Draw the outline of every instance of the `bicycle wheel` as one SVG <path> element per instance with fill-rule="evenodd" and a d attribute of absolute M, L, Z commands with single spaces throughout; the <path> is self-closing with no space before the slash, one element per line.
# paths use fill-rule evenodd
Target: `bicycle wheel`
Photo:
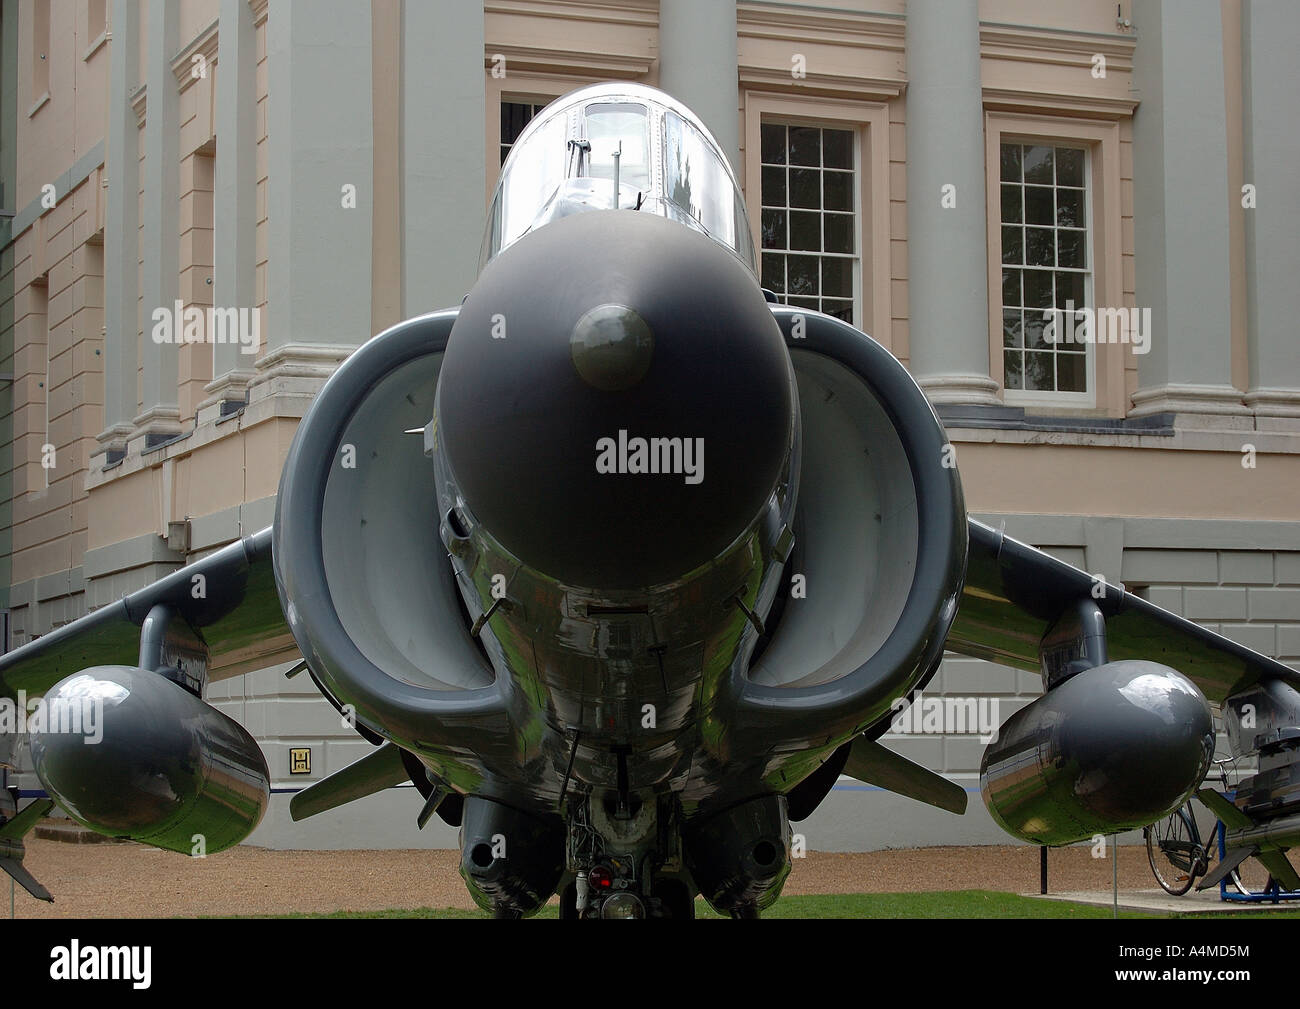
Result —
<path fill-rule="evenodd" d="M 1265 892 L 1273 882 L 1273 877 L 1266 867 L 1253 857 L 1249 857 L 1228 876 L 1229 882 L 1242 895 L 1257 895 Z"/>
<path fill-rule="evenodd" d="M 1193 868 L 1202 852 L 1195 829 L 1184 810 L 1180 808 L 1165 819 L 1144 828 L 1149 862 L 1157 883 L 1170 895 L 1181 896 L 1190 890 L 1194 881 Z"/>

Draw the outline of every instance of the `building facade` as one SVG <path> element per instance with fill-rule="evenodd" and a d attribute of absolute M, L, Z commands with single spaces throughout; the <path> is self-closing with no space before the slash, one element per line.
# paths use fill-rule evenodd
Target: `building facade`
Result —
<path fill-rule="evenodd" d="M 531 116 L 553 98 L 592 81 L 627 80 L 657 85 L 687 103 L 714 131 L 742 181 L 764 284 L 783 301 L 836 314 L 870 333 L 910 368 L 946 423 L 973 515 L 1275 658 L 1300 663 L 1300 333 L 1288 306 L 1300 266 L 1298 147 L 1300 9 L 1285 0 L 1122 0 L 932 0 L 176 0 L 1 0 L 0 18 L 0 360 L 0 595 L 10 647 L 24 643 L 271 522 L 282 462 L 299 419 L 333 368 L 370 336 L 413 314 L 457 304 L 475 279 L 486 207 L 504 156 Z M 283 678 L 298 655 L 284 639 L 215 672 L 207 697 L 252 730 L 267 754 L 278 793 L 253 842 L 277 846 L 456 846 L 450 829 L 415 830 L 416 796 L 401 787 L 298 825 L 288 823 L 286 794 L 368 752 L 305 678 Z M 804 830 L 812 849 L 1004 841 L 976 797 L 962 819 L 845 780 Z M 983 703 L 1003 721 L 1042 690 L 1036 675 L 952 656 L 930 690 Z M 886 743 L 977 791 L 981 743 L 976 732 L 894 732 Z"/>

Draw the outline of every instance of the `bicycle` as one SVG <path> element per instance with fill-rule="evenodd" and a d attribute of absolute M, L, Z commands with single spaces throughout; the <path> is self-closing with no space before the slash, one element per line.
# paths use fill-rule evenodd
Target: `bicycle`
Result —
<path fill-rule="evenodd" d="M 1190 890 L 1198 877 L 1205 875 L 1209 870 L 1212 851 L 1217 855 L 1218 840 L 1223 824 L 1217 820 L 1209 839 L 1203 842 L 1196 820 L 1195 810 L 1190 799 L 1163 820 L 1143 828 L 1149 863 L 1158 884 L 1171 895 L 1182 896 Z M 1225 793 L 1229 791 L 1228 768 L 1237 759 L 1232 757 L 1213 761 Z M 1239 867 L 1231 871 L 1226 880 L 1243 896 L 1251 896 L 1252 890 L 1242 881 Z"/>

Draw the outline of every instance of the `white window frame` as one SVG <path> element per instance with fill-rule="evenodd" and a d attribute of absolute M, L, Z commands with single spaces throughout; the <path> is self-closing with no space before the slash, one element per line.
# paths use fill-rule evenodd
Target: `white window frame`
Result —
<path fill-rule="evenodd" d="M 1009 132 L 999 135 L 997 148 L 999 156 L 1002 144 L 1013 144 L 1078 149 L 1084 153 L 1085 251 L 1087 267 L 1085 283 L 1085 305 L 1095 312 L 1097 303 L 1095 288 L 1094 223 L 1093 148 L 1089 143 L 1054 140 Z M 1095 341 L 1085 344 L 1085 393 L 1007 388 L 1003 379 L 1004 400 L 1008 405 L 1050 407 L 1095 408 L 1097 404 L 1097 375 Z M 996 226 L 999 281 L 1003 266 L 1015 265 L 1003 263 L 1001 257 L 1001 199 L 995 204 L 997 220 Z M 998 318 L 1002 317 L 1001 283 L 997 286 Z M 1000 172 L 996 182 L 999 194 L 1002 183 Z M 998 343 L 999 355 L 1003 352 L 1000 338 Z M 1066 320 L 1073 325 L 1078 325 L 1077 320 Z"/>
<path fill-rule="evenodd" d="M 765 121 L 855 130 L 856 136 L 856 230 L 858 258 L 856 325 L 896 354 L 893 300 L 898 279 L 893 273 L 891 240 L 902 236 L 892 234 L 891 194 L 894 189 L 891 165 L 891 105 L 887 102 L 851 98 L 775 93 L 765 87 L 744 87 L 742 91 L 742 159 L 745 200 L 756 250 L 760 252 L 761 124 Z"/>
<path fill-rule="evenodd" d="M 763 125 L 828 129 L 850 132 L 852 136 L 853 166 L 853 205 L 852 209 L 854 254 L 850 255 L 831 253 L 832 258 L 852 258 L 852 325 L 860 329 L 865 329 L 863 297 L 863 254 L 862 201 L 861 192 L 863 180 L 862 171 L 863 148 L 861 127 L 851 122 L 837 123 L 795 116 L 769 115 L 760 116 L 759 130 L 760 139 Z M 783 250 L 762 248 L 761 210 L 763 206 L 761 170 L 763 166 L 761 147 L 758 153 L 757 204 L 760 218 L 753 222 L 758 234 L 756 250 L 760 283 L 762 279 L 762 255 L 768 252 L 786 255 L 807 255 L 824 256 L 825 252 L 789 249 L 789 232 L 787 224 L 787 248 Z M 777 293 L 778 302 L 787 305 L 788 292 Z M 789 182 L 787 174 L 786 204 L 789 208 Z M 819 293 L 817 301 L 821 300 L 819 279 Z M 818 213 L 825 214 L 824 206 Z M 787 172 L 789 154 L 787 145 Z M 826 170 L 819 166 L 819 173 Z"/>

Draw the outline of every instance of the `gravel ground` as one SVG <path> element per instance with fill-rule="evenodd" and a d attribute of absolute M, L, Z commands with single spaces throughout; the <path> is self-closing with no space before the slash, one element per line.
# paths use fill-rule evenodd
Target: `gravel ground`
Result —
<path fill-rule="evenodd" d="M 430 907 L 474 907 L 458 874 L 458 853 L 449 851 L 278 851 L 242 846 L 200 860 L 131 843 L 80 845 L 28 837 L 26 865 L 56 898 L 52 905 L 35 900 L 18 887 L 15 908 L 16 917 L 152 917 L 262 914 Z M 812 852 L 795 863 L 785 894 L 925 891 L 967 889 L 1038 892 L 1039 850 L 1025 845 L 909 849 L 849 854 Z M 1087 846 L 1078 846 L 1049 852 L 1049 880 L 1052 891 L 1111 890 L 1111 858 L 1093 859 Z M 1118 880 L 1125 891 L 1155 888 L 1143 847 L 1120 847 Z"/>

